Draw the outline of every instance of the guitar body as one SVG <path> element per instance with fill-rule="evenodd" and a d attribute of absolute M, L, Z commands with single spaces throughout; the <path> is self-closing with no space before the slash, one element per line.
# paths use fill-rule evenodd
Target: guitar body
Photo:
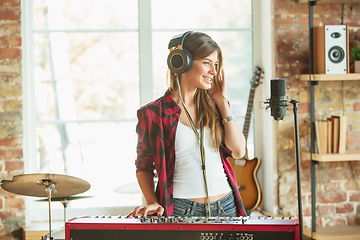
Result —
<path fill-rule="evenodd" d="M 240 160 L 242 164 L 238 165 L 236 161 L 240 161 L 233 158 L 229 157 L 229 160 L 233 168 L 236 178 L 239 190 L 245 209 L 252 211 L 257 208 L 261 201 L 261 191 L 256 177 L 257 171 L 260 165 L 260 159 L 256 158 L 249 160 Z"/>

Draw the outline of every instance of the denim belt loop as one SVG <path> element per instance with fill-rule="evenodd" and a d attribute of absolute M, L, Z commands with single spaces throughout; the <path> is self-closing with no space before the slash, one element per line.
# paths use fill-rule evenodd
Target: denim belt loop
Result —
<path fill-rule="evenodd" d="M 190 212 L 191 217 L 193 214 L 194 216 L 194 213 L 196 209 L 197 202 L 195 201 L 193 201 L 192 206 Z"/>
<path fill-rule="evenodd" d="M 218 214 L 221 214 L 221 208 L 222 208 L 221 204 L 221 200 L 218 200 L 217 203 L 218 207 L 217 205 L 218 210 Z"/>

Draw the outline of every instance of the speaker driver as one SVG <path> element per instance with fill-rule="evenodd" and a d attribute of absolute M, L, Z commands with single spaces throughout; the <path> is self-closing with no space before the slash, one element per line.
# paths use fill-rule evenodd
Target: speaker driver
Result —
<path fill-rule="evenodd" d="M 174 54 L 171 59 L 171 62 L 173 66 L 175 69 L 179 69 L 183 66 L 184 62 L 184 58 L 179 54 Z"/>
<path fill-rule="evenodd" d="M 343 61 L 345 56 L 345 52 L 344 51 L 341 47 L 337 46 L 332 46 L 334 47 L 331 47 L 328 53 L 329 60 L 334 63 L 339 63 Z"/>
<path fill-rule="evenodd" d="M 168 56 L 167 62 L 170 70 L 175 73 L 180 74 L 184 73 L 190 69 L 192 65 L 192 57 L 190 53 L 185 49 L 182 50 L 178 49 L 174 49 Z"/>

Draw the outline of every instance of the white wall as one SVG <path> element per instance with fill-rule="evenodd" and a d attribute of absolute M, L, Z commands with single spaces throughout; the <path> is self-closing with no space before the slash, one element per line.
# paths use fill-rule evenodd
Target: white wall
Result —
<path fill-rule="evenodd" d="M 265 111 L 263 102 L 267 100 L 270 96 L 270 80 L 275 77 L 274 31 L 273 8 L 273 0 L 254 0 L 254 8 L 260 11 L 254 11 L 254 65 L 261 67 L 264 71 L 262 82 L 257 88 L 255 92 L 254 106 L 255 122 L 255 143 L 256 141 L 255 157 L 259 158 L 261 162 L 257 175 L 262 193 L 262 201 L 259 207 L 263 210 L 273 214 L 278 213 L 277 178 L 276 144 L 274 135 L 276 126 L 275 122 L 271 116 L 269 110 Z"/>

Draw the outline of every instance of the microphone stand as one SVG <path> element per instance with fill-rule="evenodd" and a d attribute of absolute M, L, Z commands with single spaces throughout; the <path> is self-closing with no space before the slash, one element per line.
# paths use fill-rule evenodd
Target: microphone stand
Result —
<path fill-rule="evenodd" d="M 273 116 L 275 120 L 281 120 L 286 114 L 286 108 L 289 103 L 293 104 L 294 119 L 295 135 L 295 142 L 297 178 L 298 203 L 299 225 L 299 229 L 300 239 L 303 240 L 303 230 L 302 207 L 302 203 L 301 205 L 302 199 L 301 188 L 300 165 L 300 154 L 299 141 L 298 112 L 298 104 L 297 100 L 292 100 L 288 101 L 285 95 L 286 89 L 286 80 L 281 78 L 277 78 L 275 79 L 271 79 L 271 96 L 265 104 L 270 104 L 266 109 L 271 108 L 271 116 Z"/>
<path fill-rule="evenodd" d="M 293 104 L 294 121 L 295 129 L 295 144 L 297 171 L 297 181 L 298 199 L 298 203 L 299 223 L 299 227 L 300 239 L 303 240 L 303 228 L 302 209 L 302 201 L 301 186 L 300 167 L 300 159 L 299 136 L 298 117 L 298 104 L 297 100 L 291 100 L 290 103 Z"/>

